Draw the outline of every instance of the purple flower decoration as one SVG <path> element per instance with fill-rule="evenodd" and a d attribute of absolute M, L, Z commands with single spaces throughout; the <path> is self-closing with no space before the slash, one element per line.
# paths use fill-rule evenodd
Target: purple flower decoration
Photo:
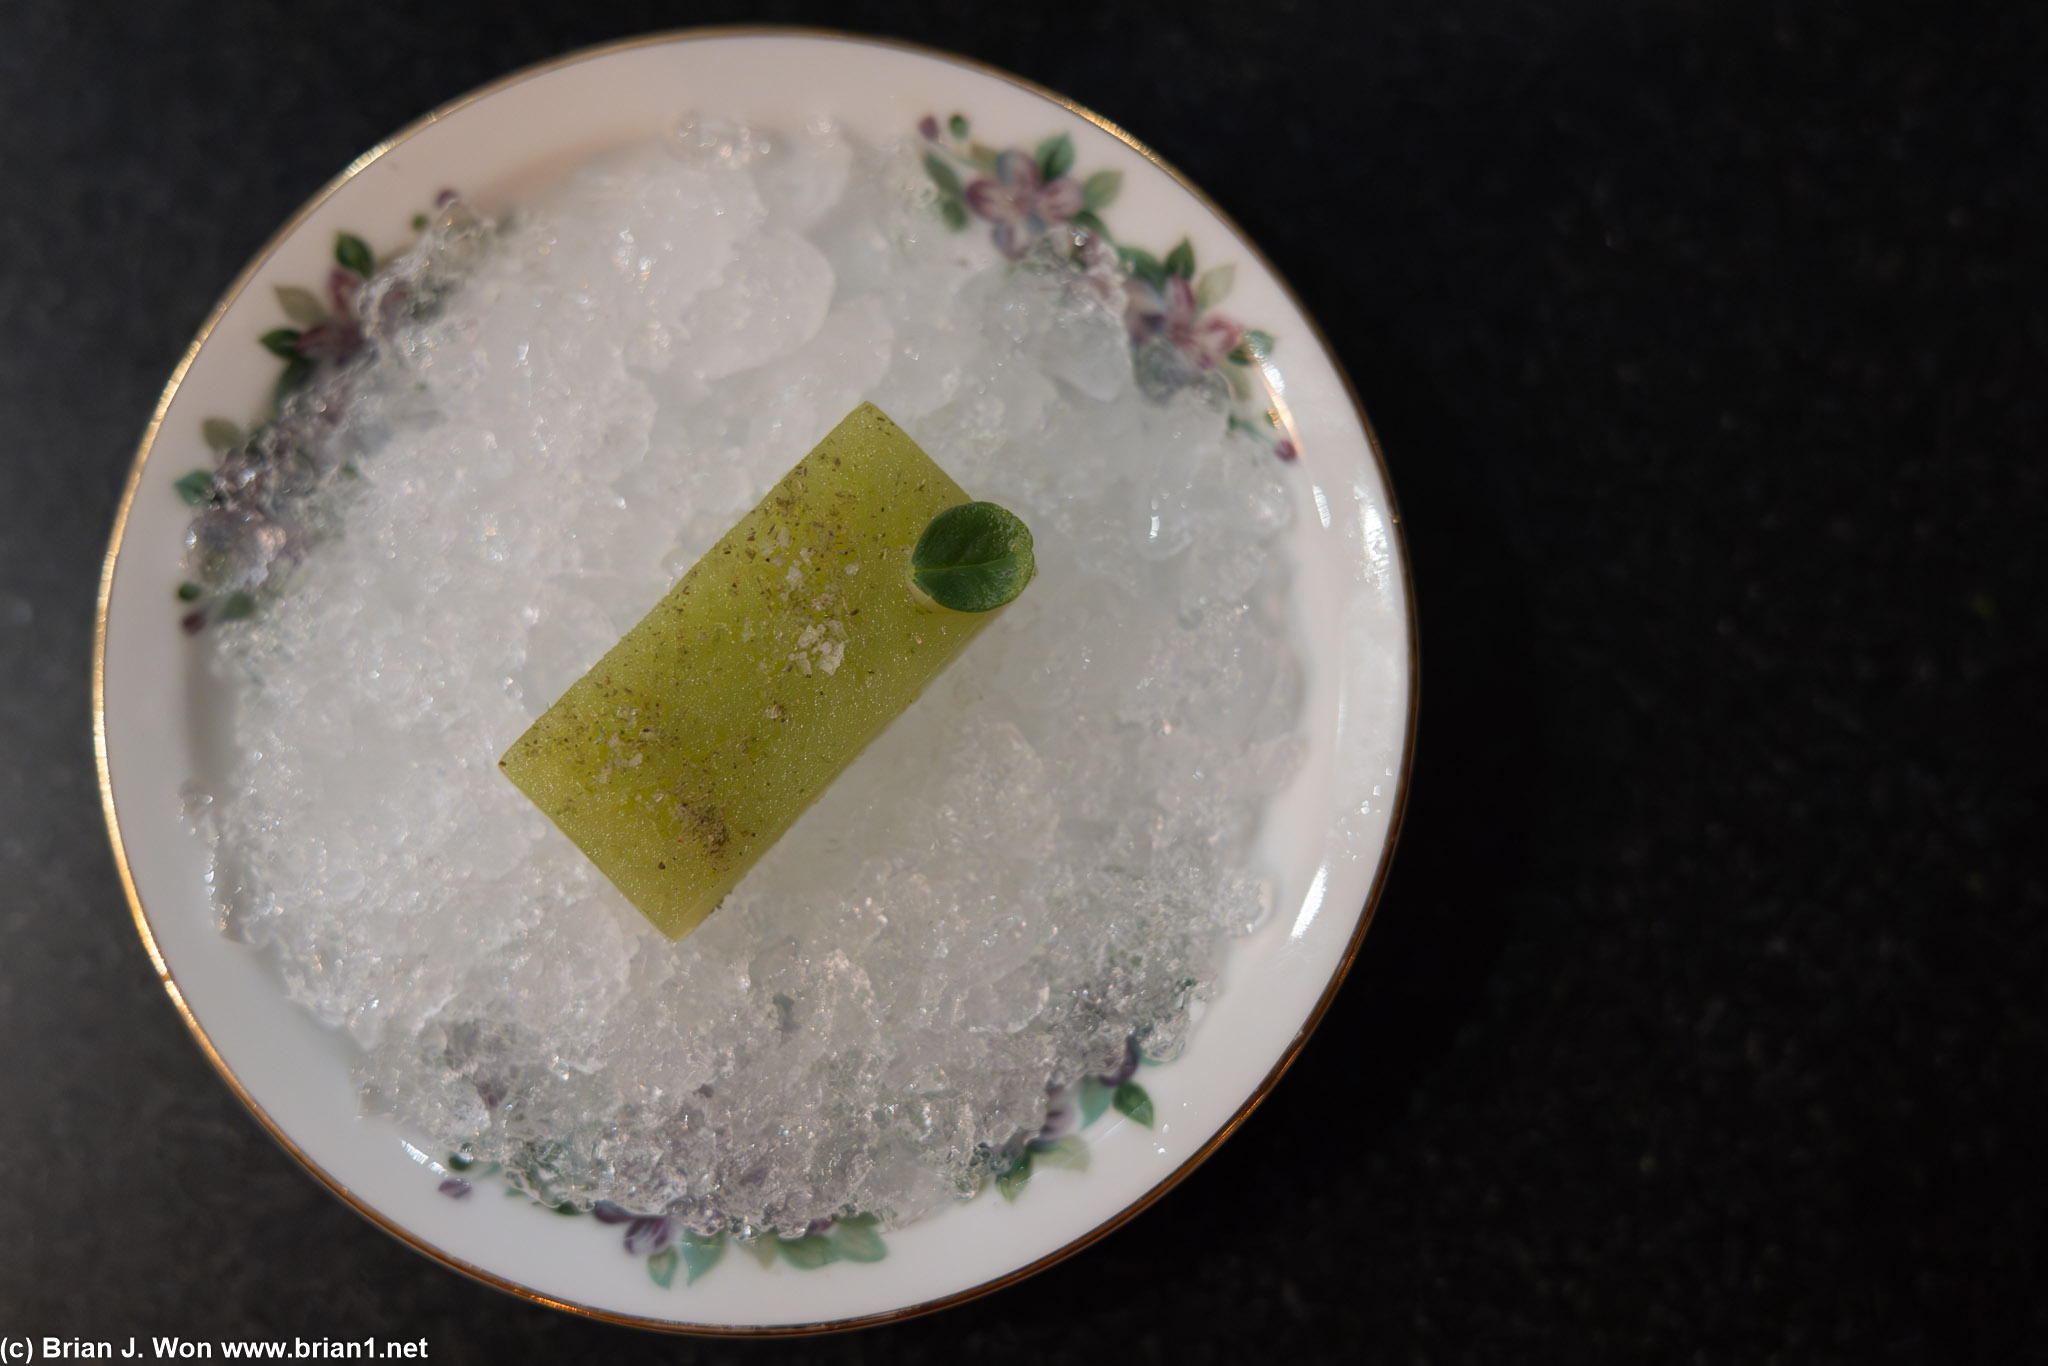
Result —
<path fill-rule="evenodd" d="M 1127 1039 L 1122 1061 L 1110 1072 L 1102 1074 L 1098 1079 L 1105 1085 L 1113 1087 L 1129 1080 L 1134 1076 L 1139 1064 L 1139 1056 L 1134 1042 Z"/>
<path fill-rule="evenodd" d="M 980 176 L 965 187 L 965 204 L 974 214 L 994 224 L 992 237 L 1001 252 L 1010 259 L 1021 259 L 1035 241 L 1081 212 L 1084 206 L 1083 187 L 1067 175 L 1045 180 L 1037 160 L 1026 151 L 1012 150 L 999 154 L 994 178 Z"/>
<path fill-rule="evenodd" d="M 1163 336 L 1199 371 L 1213 370 L 1243 342 L 1244 330 L 1238 323 L 1217 313 L 1203 315 L 1192 284 L 1184 275 L 1168 275 L 1162 289 L 1135 277 L 1129 282 L 1125 323 L 1135 344 Z"/>
<path fill-rule="evenodd" d="M 677 1226 L 674 1220 L 661 1215 L 636 1215 L 608 1201 L 600 1201 L 592 1207 L 592 1215 L 604 1224 L 625 1224 L 624 1247 L 629 1254 L 637 1256 L 658 1253 L 672 1244 L 677 1236 Z"/>
<path fill-rule="evenodd" d="M 470 1182 L 460 1177 L 451 1176 L 439 1183 L 438 1192 L 452 1199 L 463 1199 L 471 1193 L 472 1187 Z"/>
<path fill-rule="evenodd" d="M 330 269 L 327 290 L 328 316 L 304 328 L 299 334 L 295 348 L 298 354 L 309 359 L 337 361 L 346 359 L 361 348 L 363 336 L 356 310 L 356 300 L 364 278 L 353 270 L 338 266 Z"/>
<path fill-rule="evenodd" d="M 1060 1087 L 1049 1090 L 1046 1115 L 1040 1130 L 1032 1142 L 1033 1147 L 1052 1144 L 1081 1127 L 1081 1104 L 1073 1088 Z"/>

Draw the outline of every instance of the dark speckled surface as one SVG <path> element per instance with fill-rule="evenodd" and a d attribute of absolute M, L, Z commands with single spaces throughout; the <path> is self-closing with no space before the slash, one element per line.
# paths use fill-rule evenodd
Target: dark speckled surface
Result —
<path fill-rule="evenodd" d="M 428 1337 L 433 1360 L 1242 1361 L 2037 1361 L 2048 1329 L 2041 1126 L 2027 1100 L 2048 1073 L 2048 878 L 2026 847 L 2048 792 L 2048 703 L 2041 607 L 2048 353 L 2048 11 L 2010 4 L 1436 3 L 981 7 L 934 4 L 439 5 L 434 19 L 368 3 L 13 4 L 0 11 L 0 1199 L 0 1334 Z M 805 21 L 901 35 L 968 52 L 1063 90 L 1147 138 L 1240 218 L 1318 313 L 1381 429 L 1412 536 L 1428 660 L 1421 753 L 1405 848 L 1356 975 L 1293 1075 L 1220 1155 L 1130 1229 L 1018 1289 L 929 1320 L 818 1343 L 690 1343 L 578 1322 L 459 1280 L 378 1233 L 317 1187 L 256 1129 L 181 1029 L 132 932 L 100 826 L 88 731 L 92 590 L 119 485 L 157 390 L 221 287 L 295 205 L 364 147 L 432 105 L 521 64 L 635 30 L 738 19 Z"/>

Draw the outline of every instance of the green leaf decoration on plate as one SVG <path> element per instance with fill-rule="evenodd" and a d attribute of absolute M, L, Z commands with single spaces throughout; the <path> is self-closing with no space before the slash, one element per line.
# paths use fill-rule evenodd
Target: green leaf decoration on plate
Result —
<path fill-rule="evenodd" d="M 1165 264 L 1147 250 L 1121 243 L 1117 248 L 1118 254 L 1128 269 L 1141 281 L 1155 290 L 1164 290 L 1169 275 Z"/>
<path fill-rule="evenodd" d="M 1035 154 L 1043 181 L 1050 182 L 1062 177 L 1073 166 L 1075 159 L 1075 149 L 1069 134 L 1064 132 L 1046 139 L 1039 144 Z"/>
<path fill-rule="evenodd" d="M 211 470 L 196 469 L 179 478 L 174 484 L 174 488 L 180 499 L 189 506 L 198 506 L 207 500 L 214 479 Z"/>
<path fill-rule="evenodd" d="M 368 243 L 360 237 L 347 232 L 339 232 L 336 237 L 335 258 L 338 264 L 360 276 L 367 278 L 374 270 L 374 258 Z"/>
<path fill-rule="evenodd" d="M 1085 1173 L 1089 1164 L 1089 1145 L 1079 1134 L 1070 1134 L 1052 1143 L 1042 1146 L 1034 1146 L 1032 1153 L 1034 1164 Z"/>
<path fill-rule="evenodd" d="M 245 592 L 236 592 L 228 595 L 222 602 L 215 616 L 216 621 L 227 622 L 245 619 L 254 615 L 256 608 L 255 598 Z"/>
<path fill-rule="evenodd" d="M 973 502 L 948 509 L 931 520 L 912 551 L 912 578 L 917 588 L 943 607 L 962 612 L 993 611 L 1018 597 L 1035 573 L 1032 535 L 1026 525 L 1011 512 L 993 503 Z"/>
<path fill-rule="evenodd" d="M 1219 311 L 1234 285 L 1235 265 L 1227 263 L 1199 275 L 1192 239 L 1184 236 L 1163 257 L 1116 237 L 1105 213 L 1119 199 L 1125 173 L 1109 167 L 1084 172 L 1076 165 L 1080 151 L 1071 132 L 1054 133 L 1029 146 L 1001 147 L 969 138 L 969 121 L 957 111 L 944 121 L 929 113 L 917 121 L 923 166 L 937 189 L 936 212 L 950 231 L 964 231 L 978 220 L 986 223 L 993 243 L 1004 256 L 1019 262 L 1047 249 L 1093 277 L 1120 266 L 1130 288 L 1123 319 L 1136 375 L 1146 396 L 1162 403 L 1184 388 L 1203 388 L 1229 407 L 1229 432 L 1248 438 L 1286 462 L 1300 456 L 1287 422 L 1262 424 L 1254 417 L 1262 407 L 1278 413 L 1279 389 L 1252 367 L 1264 354 L 1248 344 L 1243 324 Z"/>
<path fill-rule="evenodd" d="M 273 408 L 281 408 L 287 398 L 310 379 L 315 368 L 312 360 L 303 356 L 294 356 L 277 379 L 273 392 Z"/>
<path fill-rule="evenodd" d="M 667 1289 L 671 1285 L 680 1259 L 678 1249 L 673 1245 L 649 1256 L 646 1267 L 650 1279 L 660 1288 Z"/>
<path fill-rule="evenodd" d="M 956 172 L 935 153 L 927 153 L 924 159 L 925 169 L 943 195 L 959 200 L 964 194 L 964 188 Z"/>
<path fill-rule="evenodd" d="M 856 1215 L 838 1219 L 826 1235 L 833 1243 L 840 1259 L 857 1263 L 871 1263 L 883 1260 L 888 1250 L 877 1228 L 879 1221 L 875 1215 Z"/>
<path fill-rule="evenodd" d="M 726 1251 L 727 1239 L 723 1233 L 707 1237 L 685 1229 L 680 1235 L 677 1245 L 686 1273 L 686 1285 L 693 1284 L 720 1261 Z"/>
<path fill-rule="evenodd" d="M 302 287 L 285 285 L 276 287 L 276 296 L 287 318 L 302 327 L 309 327 L 326 319 L 328 315 L 325 307 L 313 292 Z"/>
<path fill-rule="evenodd" d="M 1030 1179 L 1033 1163 L 1033 1154 L 1028 1148 L 1013 1166 L 996 1177 L 996 1188 L 1006 1202 L 1014 1202 Z"/>
<path fill-rule="evenodd" d="M 1198 308 L 1205 311 L 1226 298 L 1234 285 L 1235 265 L 1227 264 L 1205 271 L 1195 283 L 1195 295 Z"/>
<path fill-rule="evenodd" d="M 1108 230 L 1102 219 L 1091 210 L 1083 209 L 1072 216 L 1069 222 L 1074 227 L 1106 239 L 1108 235 Z"/>
<path fill-rule="evenodd" d="M 1153 1125 L 1154 1111 L 1152 1102 L 1146 1090 L 1134 1082 L 1126 1081 L 1116 1088 L 1112 1103 L 1117 1111 L 1138 1123 L 1149 1128 Z"/>
<path fill-rule="evenodd" d="M 781 1254 L 792 1266 L 804 1270 L 815 1270 L 839 1259 L 838 1250 L 825 1234 L 807 1234 L 797 1239 L 776 1239 Z"/>
<path fill-rule="evenodd" d="M 1090 1077 L 1083 1080 L 1078 1087 L 1082 1128 L 1091 1125 L 1107 1111 L 1115 1088 L 1096 1077 Z"/>
<path fill-rule="evenodd" d="M 202 437 L 210 448 L 217 452 L 227 452 L 242 444 L 245 437 L 241 428 L 233 422 L 223 418 L 213 417 L 204 420 L 201 427 Z"/>
<path fill-rule="evenodd" d="M 291 328 L 276 328 L 263 334 L 259 339 L 260 344 L 274 355 L 289 361 L 298 358 L 298 345 L 301 335 L 299 330 Z"/>
<path fill-rule="evenodd" d="M 1107 208 L 1120 193 L 1123 177 L 1121 171 L 1105 170 L 1090 174 L 1083 183 L 1083 210 L 1094 213 Z"/>

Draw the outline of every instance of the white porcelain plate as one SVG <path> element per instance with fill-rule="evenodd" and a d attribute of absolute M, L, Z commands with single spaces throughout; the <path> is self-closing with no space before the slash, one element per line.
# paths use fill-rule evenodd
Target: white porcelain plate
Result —
<path fill-rule="evenodd" d="M 215 1064 L 263 1123 L 321 1179 L 373 1221 L 436 1259 L 515 1293 L 596 1316 L 707 1332 L 776 1333 L 873 1321 L 952 1303 L 1040 1268 L 1123 1222 L 1192 1168 L 1269 1090 L 1323 1010 L 1356 949 L 1389 858 L 1404 794 L 1415 712 L 1415 636 L 1407 568 L 1386 474 L 1347 382 L 1294 298 L 1243 237 L 1191 187 L 1120 130 L 1051 94 L 948 56 L 842 36 L 721 32 L 657 36 L 577 55 L 508 78 L 431 115 L 352 165 L 283 228 L 226 294 L 169 384 L 141 447 L 113 536 L 102 592 L 95 712 L 104 802 L 138 926 L 167 986 Z M 1078 226 L 1130 247 L 1159 307 L 1153 323 L 1186 346 L 1191 364 L 1231 376 L 1245 436 L 1285 465 L 1297 512 L 1290 538 L 1307 676 L 1308 761 L 1269 815 L 1262 853 L 1280 878 L 1281 902 L 1263 928 L 1234 946 L 1221 988 L 1179 1060 L 1142 1071 L 1121 1105 L 1104 1105 L 1084 1130 L 1086 1170 L 1043 1168 L 1015 1198 L 982 1197 L 900 1231 L 839 1228 L 763 1258 L 687 1242 L 673 1229 L 564 1218 L 498 1192 L 481 1171 L 458 1176 L 388 1123 L 360 1117 L 343 1041 L 292 1006 L 266 964 L 218 931 L 207 897 L 205 852 L 181 820 L 180 794 L 218 717 L 176 593 L 187 508 L 178 480 L 212 463 L 206 420 L 262 413 L 283 361 L 257 341 L 278 327 L 304 328 L 322 302 L 342 233 L 366 240 L 380 256 L 409 242 L 411 220 L 451 184 L 488 211 L 586 157 L 662 133 L 689 109 L 782 128 L 827 115 L 871 143 L 923 136 L 956 183 L 934 173 L 940 204 L 963 232 L 993 242 L 1026 193 L 1043 226 Z M 973 192 L 976 179 L 994 179 L 1009 198 Z"/>

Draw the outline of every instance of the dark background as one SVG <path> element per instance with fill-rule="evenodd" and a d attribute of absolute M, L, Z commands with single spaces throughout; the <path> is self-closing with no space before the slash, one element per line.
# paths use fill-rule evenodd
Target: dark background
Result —
<path fill-rule="evenodd" d="M 2048 758 L 2041 610 L 2048 341 L 2048 13 L 2042 6 L 1716 3 L 808 4 L 439 4 L 421 16 L 361 3 L 12 3 L 0 9 L 0 1211 L 0 1334 L 428 1336 L 434 1360 L 1271 1361 L 2022 1361 L 2048 1353 L 2039 1101 L 2048 1072 L 2048 893 L 2034 857 Z M 580 1322 L 467 1282 L 374 1231 L 274 1148 L 212 1072 L 153 981 L 106 852 L 89 746 L 92 597 L 118 490 L 159 387 L 221 289 L 282 219 L 356 153 L 432 106 L 521 65 L 638 30 L 737 20 L 830 24 L 952 47 L 1062 90 L 1146 138 L 1239 219 L 1318 314 L 1377 423 L 1404 507 L 1423 619 L 1426 700 L 1408 827 L 1380 915 L 1348 987 L 1290 1078 L 1221 1153 L 1134 1225 L 1023 1286 L 932 1319 L 811 1343 L 695 1343 Z"/>

